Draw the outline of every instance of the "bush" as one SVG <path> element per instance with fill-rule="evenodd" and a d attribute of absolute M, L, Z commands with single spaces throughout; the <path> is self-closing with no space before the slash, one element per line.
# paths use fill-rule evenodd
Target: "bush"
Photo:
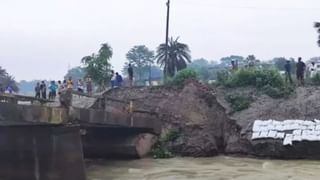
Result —
<path fill-rule="evenodd" d="M 220 72 L 217 74 L 219 83 L 227 87 L 241 87 L 252 86 L 263 92 L 273 98 L 280 98 L 289 96 L 294 90 L 294 86 L 287 86 L 280 74 L 277 70 L 271 69 L 241 69 L 234 73 L 229 75 L 228 73 L 224 72 Z M 320 75 L 315 78 L 314 82 L 318 82 L 320 86 Z M 244 105 L 239 105 L 239 107 L 243 106 L 247 103 L 242 104 Z M 238 109 L 237 107 L 234 109 Z"/>
<path fill-rule="evenodd" d="M 291 94 L 294 92 L 294 87 L 292 86 L 287 86 L 287 85 L 283 87 L 278 88 L 267 85 L 262 88 L 262 91 L 267 95 L 273 98 L 286 98 Z"/>
<path fill-rule="evenodd" d="M 186 69 L 179 71 L 173 79 L 173 82 L 178 85 L 183 85 L 184 82 L 189 79 L 197 79 L 197 73 L 193 70 L 189 69 Z"/>
<path fill-rule="evenodd" d="M 182 86 L 186 80 L 193 79 L 197 79 L 197 73 L 193 70 L 189 69 L 185 69 L 180 71 L 172 78 L 167 78 L 164 83 L 164 84 L 169 85 L 175 85 Z"/>
<path fill-rule="evenodd" d="M 313 77 L 311 79 L 312 83 L 316 85 L 320 85 L 320 74 L 318 73 Z"/>
<path fill-rule="evenodd" d="M 252 98 L 248 96 L 240 94 L 230 94 L 225 97 L 226 101 L 230 103 L 231 105 L 231 109 L 232 107 L 233 111 L 241 111 L 245 109 L 249 108 L 250 105 L 252 101 Z"/>
<path fill-rule="evenodd" d="M 278 71 L 266 69 L 267 70 L 253 69 L 241 69 L 233 74 L 227 81 L 226 85 L 230 87 L 234 87 L 253 86 L 259 88 L 261 88 L 268 85 L 272 87 L 276 87 L 279 88 L 283 86 L 285 84 L 283 79 Z"/>
<path fill-rule="evenodd" d="M 152 149 L 152 152 L 153 158 L 157 159 L 161 159 L 170 158 L 174 157 L 174 155 L 169 149 L 167 145 L 169 143 L 174 141 L 180 136 L 179 132 L 175 131 L 169 131 L 165 136 L 161 137 L 157 143 L 156 143 Z"/>
<path fill-rule="evenodd" d="M 228 81 L 229 77 L 229 72 L 225 70 L 220 70 L 222 71 L 218 71 L 217 74 L 217 81 L 218 85 L 226 85 Z"/>

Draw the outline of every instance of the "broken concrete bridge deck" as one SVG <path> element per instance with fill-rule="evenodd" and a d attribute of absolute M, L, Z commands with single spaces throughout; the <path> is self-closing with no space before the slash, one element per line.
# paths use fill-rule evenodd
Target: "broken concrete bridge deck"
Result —
<path fill-rule="evenodd" d="M 30 105 L 21 105 L 9 103 L 0 103 L 0 123 L 3 122 L 4 123 L 10 121 L 10 124 L 16 124 L 16 125 L 28 123 L 45 124 L 79 124 L 84 127 L 110 127 L 114 128 L 119 127 L 143 129 L 147 132 L 158 134 L 160 131 L 161 124 L 157 119 L 156 115 L 153 115 L 139 112 L 133 113 L 121 111 L 107 110 L 85 109 L 75 108 L 71 108 L 69 113 L 67 109 L 55 107 L 51 107 Z"/>

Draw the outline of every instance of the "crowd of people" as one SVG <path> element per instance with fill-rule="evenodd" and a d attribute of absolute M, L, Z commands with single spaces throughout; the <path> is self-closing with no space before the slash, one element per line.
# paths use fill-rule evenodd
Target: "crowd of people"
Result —
<path fill-rule="evenodd" d="M 36 98 L 40 98 L 52 100 L 56 100 L 57 94 L 60 95 L 63 91 L 70 90 L 74 90 L 75 88 L 74 81 L 73 83 L 72 77 L 69 77 L 68 80 L 58 81 L 52 81 L 47 85 L 45 81 L 38 82 L 35 87 L 35 96 Z M 81 79 L 78 80 L 76 86 L 76 90 L 81 93 L 86 93 L 91 96 L 92 94 L 93 87 L 92 86 L 92 82 L 91 78 L 87 78 L 85 82 Z M 49 93 L 46 93 L 48 89 Z"/>
<path fill-rule="evenodd" d="M 111 84 L 111 88 L 120 87 L 122 86 L 123 80 L 122 76 L 117 72 L 115 73 L 112 69 L 111 74 L 111 81 L 110 79 Z M 131 64 L 129 64 L 128 67 L 127 71 L 128 75 L 129 85 L 131 88 L 133 84 L 133 69 Z"/>
<path fill-rule="evenodd" d="M 0 93 L 7 93 L 11 94 L 15 91 L 13 89 L 9 84 L 7 87 L 3 87 L 0 83 Z"/>
<path fill-rule="evenodd" d="M 71 76 L 70 78 L 69 76 L 68 80 L 60 81 L 50 81 L 48 85 L 47 85 L 45 81 L 38 82 L 35 87 L 34 89 L 36 98 L 41 98 L 45 99 L 54 100 L 56 99 L 57 95 L 61 94 L 63 91 L 68 90 L 75 90 L 79 92 L 80 93 L 86 93 L 90 96 L 92 96 L 93 88 L 93 84 L 91 78 L 88 78 L 84 81 L 83 79 L 79 79 L 75 86 Z M 111 74 L 111 78 L 110 80 L 111 84 L 111 88 L 120 87 L 122 86 L 123 80 L 122 76 L 117 72 L 114 72 L 112 69 Z M 130 86 L 132 86 L 133 76 L 133 70 L 131 64 L 129 64 L 128 71 L 129 76 Z M 49 93 L 46 92 L 49 91 Z"/>

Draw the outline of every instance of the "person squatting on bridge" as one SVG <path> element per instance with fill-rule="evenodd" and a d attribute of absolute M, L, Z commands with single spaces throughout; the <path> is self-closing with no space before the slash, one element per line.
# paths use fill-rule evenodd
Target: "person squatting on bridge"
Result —
<path fill-rule="evenodd" d="M 114 73 L 113 69 L 111 72 L 111 81 L 110 79 L 111 84 L 111 88 L 120 87 L 122 86 L 123 79 L 122 77 L 118 72 Z"/>

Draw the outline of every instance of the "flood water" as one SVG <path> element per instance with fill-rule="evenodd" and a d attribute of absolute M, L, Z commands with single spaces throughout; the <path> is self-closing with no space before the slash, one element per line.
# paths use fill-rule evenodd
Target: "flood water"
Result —
<path fill-rule="evenodd" d="M 124 161 L 87 161 L 87 172 L 88 180 L 186 180 L 190 179 L 205 180 L 320 180 L 320 161 L 315 161 L 297 160 L 292 161 L 272 160 L 261 160 L 244 158 L 222 157 L 210 158 L 202 158 L 198 159 L 192 158 L 178 158 L 163 160 L 148 159 Z"/>

